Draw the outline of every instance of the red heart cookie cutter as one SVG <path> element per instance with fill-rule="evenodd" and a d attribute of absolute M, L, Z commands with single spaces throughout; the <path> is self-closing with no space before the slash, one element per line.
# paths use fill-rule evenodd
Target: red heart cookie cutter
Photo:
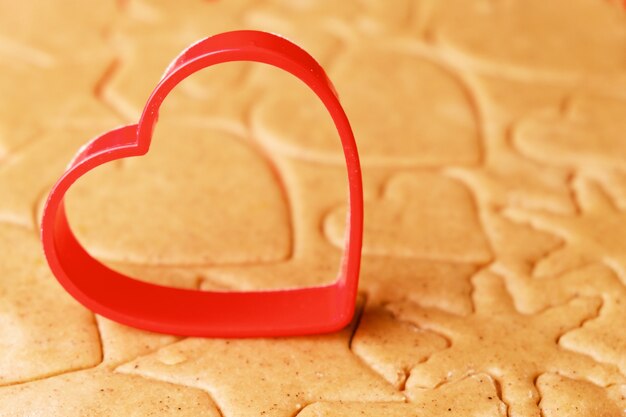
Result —
<path fill-rule="evenodd" d="M 282 37 L 260 31 L 233 31 L 207 38 L 191 46 L 174 60 L 149 98 L 138 124 L 121 127 L 95 138 L 82 148 L 50 192 L 44 209 L 41 227 L 41 236 L 46 257 L 52 271 L 64 288 L 76 299 L 94 312 L 123 324 L 152 331 L 189 336 L 238 337 L 299 335 L 334 331 L 346 325 L 353 316 L 357 291 L 362 241 L 363 205 L 361 172 L 357 149 L 349 122 L 330 81 L 321 67 L 308 53 Z M 241 292 L 207 291 L 173 288 L 140 281 L 114 271 L 92 257 L 80 244 L 73 233 L 67 220 L 63 199 L 66 192 L 77 179 L 97 166 L 122 158 L 144 155 L 148 152 L 160 105 L 171 90 L 184 79 L 199 70 L 216 64 L 233 61 L 254 61 L 278 67 L 296 76 L 315 92 L 330 113 L 343 144 L 349 183 L 349 212 L 345 248 L 337 281 L 329 285 L 294 289 Z"/>

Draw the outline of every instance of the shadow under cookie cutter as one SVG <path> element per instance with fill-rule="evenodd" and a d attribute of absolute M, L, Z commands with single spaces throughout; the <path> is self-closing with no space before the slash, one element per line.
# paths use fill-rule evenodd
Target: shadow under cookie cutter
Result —
<path fill-rule="evenodd" d="M 49 194 L 44 208 L 41 226 L 41 237 L 47 262 L 59 282 L 74 298 L 96 313 L 120 323 L 151 331 L 188 336 L 239 337 L 304 335 L 337 330 L 349 323 L 354 313 L 360 266 L 363 226 L 363 204 L 361 171 L 356 144 L 351 127 L 332 84 L 321 67 L 307 52 L 280 36 L 258 31 L 234 31 L 216 35 L 197 42 L 181 53 L 170 65 L 148 100 L 138 123 L 115 129 L 93 139 L 80 150 Z M 111 269 L 92 257 L 80 244 L 73 233 L 67 219 L 63 200 L 66 192 L 77 179 L 99 165 L 123 158 L 143 155 L 148 152 L 161 103 L 175 86 L 190 75 L 209 66 L 232 61 L 252 61 L 272 65 L 293 74 L 313 90 L 331 115 L 342 142 L 348 174 L 349 200 L 345 247 L 336 282 L 328 285 L 284 290 L 250 291 L 245 292 L 205 291 L 168 287 L 136 280 Z"/>

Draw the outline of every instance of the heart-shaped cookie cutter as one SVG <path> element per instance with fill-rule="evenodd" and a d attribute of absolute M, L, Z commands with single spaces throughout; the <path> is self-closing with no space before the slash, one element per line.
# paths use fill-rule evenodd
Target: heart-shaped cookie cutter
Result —
<path fill-rule="evenodd" d="M 348 324 L 354 313 L 360 265 L 363 223 L 363 205 L 361 172 L 357 149 L 350 125 L 332 84 L 319 64 L 305 51 L 280 36 L 258 31 L 234 31 L 216 35 L 195 43 L 178 56 L 168 68 L 148 100 L 138 124 L 129 125 L 108 132 L 90 141 L 78 153 L 50 192 L 43 211 L 41 234 L 45 256 L 52 271 L 60 283 L 74 298 L 96 313 L 126 325 L 158 332 L 189 336 L 238 337 L 299 335 L 334 331 Z M 65 193 L 77 179 L 99 165 L 122 158 L 144 155 L 148 152 L 160 105 L 171 90 L 180 82 L 197 71 L 216 64 L 234 61 L 250 61 L 268 64 L 282 69 L 297 77 L 316 93 L 331 115 L 341 140 L 347 165 L 349 200 L 345 248 L 336 282 L 329 285 L 293 289 L 239 292 L 190 290 L 156 285 L 131 278 L 111 269 L 92 257 L 81 245 L 73 233 L 67 219 L 63 201 Z"/>

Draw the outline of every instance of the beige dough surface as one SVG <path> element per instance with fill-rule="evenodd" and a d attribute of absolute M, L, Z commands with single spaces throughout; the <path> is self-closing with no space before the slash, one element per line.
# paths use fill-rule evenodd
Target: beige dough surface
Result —
<path fill-rule="evenodd" d="M 255 417 L 626 417 L 626 12 L 622 0 L 297 0 L 191 0 L 184 4 L 161 0 L 45 1 L 0 4 L 0 417 L 147 417 L 152 416 Z M 310 53 L 325 67 L 352 124 L 362 164 L 365 217 L 358 303 L 352 323 L 335 333 L 302 337 L 230 339 L 181 337 L 131 328 L 95 314 L 73 299 L 51 274 L 39 240 L 39 224 L 48 192 L 78 149 L 90 139 L 116 127 L 137 122 L 146 101 L 170 61 L 186 46 L 207 36 L 234 29 L 262 29 L 288 37 Z M 140 280 L 184 289 L 245 291 L 321 285 L 335 281 L 341 263 L 347 212 L 347 178 L 342 149 L 329 115 L 314 94 L 291 75 L 258 63 L 229 63 L 200 71 L 178 85 L 164 101 L 148 155 L 109 163 L 85 175 L 70 189 L 66 201 L 70 224 L 86 249 L 105 264 Z"/>

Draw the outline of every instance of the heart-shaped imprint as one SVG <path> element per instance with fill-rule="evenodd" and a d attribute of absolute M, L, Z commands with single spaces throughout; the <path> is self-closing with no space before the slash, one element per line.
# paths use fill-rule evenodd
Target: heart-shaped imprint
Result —
<path fill-rule="evenodd" d="M 67 210 L 77 237 L 94 256 L 109 261 L 156 265 L 254 264 L 284 260 L 289 256 L 291 244 L 289 213 L 281 187 L 269 164 L 241 139 L 220 131 L 169 123 L 157 127 L 154 144 L 149 154 L 142 158 L 134 158 L 101 167 L 79 180 L 67 194 Z"/>
<path fill-rule="evenodd" d="M 414 53 L 406 48 L 392 44 L 367 44 L 367 47 L 352 47 L 346 50 L 333 65 L 331 74 L 342 94 L 341 98 L 354 125 L 364 165 L 391 166 L 436 166 L 453 163 L 467 165 L 475 164 L 479 159 L 479 128 L 474 108 L 462 84 L 441 66 Z M 298 158 L 327 163 L 342 163 L 342 153 L 336 142 L 336 135 L 331 124 L 327 122 L 322 107 L 313 103 L 311 95 L 302 88 L 291 88 L 287 93 L 269 94 L 252 113 L 252 126 L 257 137 L 271 148 Z M 365 71 L 354 71 L 354 68 L 365 68 Z M 292 117 L 285 118 L 287 111 Z M 318 126 L 314 130 L 308 126 Z"/>
<path fill-rule="evenodd" d="M 363 253 L 367 255 L 394 257 L 417 258 L 474 263 L 487 263 L 491 258 L 491 252 L 486 238 L 481 230 L 474 204 L 467 189 L 457 181 L 439 175 L 428 173 L 402 173 L 389 180 L 381 199 L 366 202 L 367 212 L 365 221 Z M 329 214 L 324 225 L 326 233 L 330 241 L 339 247 L 342 243 L 343 227 L 342 220 L 345 216 L 345 208 L 338 208 Z"/>

